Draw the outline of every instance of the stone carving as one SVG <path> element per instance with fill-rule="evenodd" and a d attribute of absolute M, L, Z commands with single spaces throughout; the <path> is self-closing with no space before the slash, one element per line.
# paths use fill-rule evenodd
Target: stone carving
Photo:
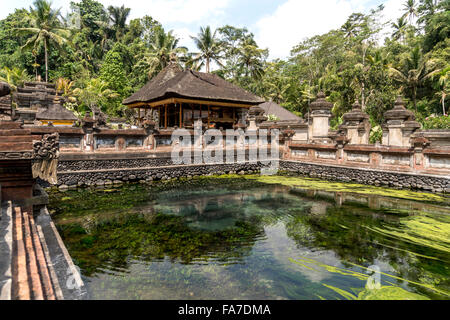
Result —
<path fill-rule="evenodd" d="M 33 146 L 33 158 L 38 160 L 43 159 L 57 159 L 59 156 L 59 133 L 53 133 L 44 135 L 41 140 L 34 141 Z"/>
<path fill-rule="evenodd" d="M 95 123 L 95 127 L 108 127 L 107 124 L 107 117 L 100 109 L 100 108 L 94 106 L 92 109 L 94 116 Z"/>
<path fill-rule="evenodd" d="M 10 87 L 7 83 L 3 82 L 0 82 L 0 121 L 5 121 L 12 120 L 14 116 L 13 115 L 13 111 L 11 101 L 11 96 L 7 96 L 11 93 Z"/>
<path fill-rule="evenodd" d="M 4 82 L 0 82 L 0 97 L 5 96 L 9 94 L 10 94 L 11 90 L 9 85 L 8 84 Z"/>
<path fill-rule="evenodd" d="M 352 106 L 352 110 L 348 112 L 343 115 L 343 123 L 339 127 L 338 131 L 338 135 L 345 136 L 350 144 L 368 144 L 369 140 L 370 128 L 371 128 L 368 115 L 362 111 L 362 108 L 357 99 Z"/>
<path fill-rule="evenodd" d="M 0 152 L 0 160 L 4 160 L 23 159 L 32 159 L 33 155 L 33 153 L 31 152 L 25 151 L 23 152 Z"/>
<path fill-rule="evenodd" d="M 140 123 L 140 127 L 145 128 L 143 129 L 148 129 L 152 130 L 155 128 L 156 124 L 156 123 L 154 120 L 152 113 L 146 113 L 142 119 L 142 120 Z"/>
<path fill-rule="evenodd" d="M 33 161 L 32 168 L 33 178 L 40 178 L 47 181 L 52 184 L 57 184 L 57 166 L 59 155 L 59 134 L 57 133 L 43 135 L 42 140 L 34 141 L 33 146 L 33 151 L 32 155 Z"/>

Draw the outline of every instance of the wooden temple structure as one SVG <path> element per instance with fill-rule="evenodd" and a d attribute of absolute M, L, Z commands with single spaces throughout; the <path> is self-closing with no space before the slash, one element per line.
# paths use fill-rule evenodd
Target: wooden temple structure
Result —
<path fill-rule="evenodd" d="M 265 101 L 261 98 L 256 96 L 235 85 L 228 82 L 216 75 L 189 70 L 182 70 L 173 59 L 170 64 L 138 91 L 123 101 L 126 106 L 137 109 L 138 121 L 150 120 L 155 121 L 156 127 L 160 129 L 179 128 L 193 129 L 194 121 L 201 119 L 205 128 L 229 129 L 238 124 L 243 124 L 249 108 Z"/>

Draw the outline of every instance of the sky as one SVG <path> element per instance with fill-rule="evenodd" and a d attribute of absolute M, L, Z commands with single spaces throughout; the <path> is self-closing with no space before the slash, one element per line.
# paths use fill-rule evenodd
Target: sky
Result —
<path fill-rule="evenodd" d="M 160 22 L 166 30 L 172 30 L 180 39 L 180 45 L 188 47 L 191 51 L 195 51 L 195 47 L 190 36 L 196 36 L 201 26 L 210 25 L 213 29 L 228 24 L 237 27 L 245 27 L 254 34 L 259 47 L 269 49 L 271 59 L 288 57 L 292 48 L 307 37 L 325 33 L 332 29 L 339 28 L 352 12 L 361 12 L 365 13 L 381 4 L 385 4 L 384 17 L 385 21 L 392 21 L 402 15 L 402 7 L 405 0 L 97 0 L 106 7 L 110 5 L 117 6 L 124 4 L 131 9 L 130 15 L 131 19 L 149 15 Z M 16 8 L 28 8 L 33 4 L 33 0 L 0 0 L 0 19 L 4 18 Z M 70 7 L 70 0 L 52 0 L 54 7 L 61 7 L 64 14 Z"/>

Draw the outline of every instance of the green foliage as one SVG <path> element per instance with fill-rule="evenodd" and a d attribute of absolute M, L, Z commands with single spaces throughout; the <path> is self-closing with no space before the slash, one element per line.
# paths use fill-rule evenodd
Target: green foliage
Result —
<path fill-rule="evenodd" d="M 319 91 L 324 91 L 333 105 L 333 127 L 337 126 L 343 114 L 351 109 L 353 103 L 357 98 L 370 117 L 374 128 L 384 122 L 383 114 L 392 107 L 397 94 L 402 93 L 420 120 L 432 114 L 446 114 L 449 94 L 448 72 L 450 57 L 450 0 L 405 0 L 403 7 L 403 14 L 392 21 L 393 33 L 380 45 L 379 40 L 384 8 L 382 4 L 366 13 L 352 13 L 342 26 L 326 33 L 307 38 L 292 48 L 290 58 L 269 60 L 269 49 L 260 48 L 249 30 L 228 25 L 212 30 L 209 26 L 200 28 L 198 35 L 192 38 L 197 46 L 197 52 L 188 52 L 187 48 L 179 46 L 179 39 L 149 15 L 129 21 L 130 9 L 123 5 L 105 7 L 96 0 L 80 0 L 72 2 L 67 20 L 62 18 L 59 10 L 46 0 L 35 0 L 31 9 L 16 10 L 0 22 L 0 66 L 2 79 L 8 79 L 7 67 L 24 75 L 13 76 L 9 73 L 10 83 L 18 85 L 31 75 L 51 80 L 63 78 L 73 81 L 73 88 L 85 89 L 88 77 L 102 80 L 118 96 L 101 107 L 110 114 L 121 115 L 121 99 L 137 90 L 169 64 L 171 57 L 183 68 L 210 72 L 212 61 L 218 66 L 214 73 L 235 84 L 266 99 L 280 104 L 294 113 L 309 117 L 309 106 Z M 86 103 L 82 103 L 81 110 L 89 109 Z M 373 139 L 377 140 L 380 134 L 373 132 Z M 73 25 L 68 22 L 80 22 Z"/>
<path fill-rule="evenodd" d="M 109 84 L 101 79 L 93 78 L 88 80 L 84 80 L 80 87 L 76 88 L 73 92 L 74 95 L 77 99 L 79 106 L 77 111 L 83 114 L 87 111 L 89 112 L 91 111 L 93 112 L 95 108 L 99 108 L 108 113 L 114 115 L 117 110 L 111 110 L 110 105 L 117 105 L 117 99 L 119 96 L 119 94 L 112 90 L 108 88 Z"/>
<path fill-rule="evenodd" d="M 14 91 L 16 90 L 18 86 L 22 86 L 25 81 L 30 80 L 30 78 L 28 74 L 27 73 L 26 69 L 20 69 L 16 67 L 15 67 L 11 69 L 7 67 L 2 68 L 4 69 L 0 69 L 0 81 L 3 81 L 9 84 L 13 90 Z"/>
<path fill-rule="evenodd" d="M 425 118 L 423 122 L 423 125 L 424 129 L 450 129 L 450 117 L 449 115 L 445 115 L 439 116 L 432 115 L 430 116 Z"/>
<path fill-rule="evenodd" d="M 371 128 L 370 134 L 369 137 L 369 142 L 372 143 L 380 142 L 381 144 L 382 138 L 382 133 L 383 135 L 382 129 L 380 125 L 378 125 L 376 126 Z"/>
<path fill-rule="evenodd" d="M 276 116 L 277 115 L 270 114 L 268 115 L 267 116 L 267 121 L 276 121 L 280 119 Z"/>

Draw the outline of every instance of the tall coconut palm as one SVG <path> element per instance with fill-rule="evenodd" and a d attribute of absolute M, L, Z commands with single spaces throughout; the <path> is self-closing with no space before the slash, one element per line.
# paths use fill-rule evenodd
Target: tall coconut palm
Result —
<path fill-rule="evenodd" d="M 245 76 L 250 76 L 254 79 L 259 79 L 263 76 L 264 72 L 264 67 L 262 59 L 266 51 L 266 50 L 258 48 L 255 42 L 251 39 L 248 39 L 243 42 L 239 48 L 239 54 L 238 63 L 242 65 L 245 69 Z"/>
<path fill-rule="evenodd" d="M 403 9 L 404 13 L 403 17 L 407 17 L 409 21 L 410 24 L 412 24 L 413 19 L 417 17 L 417 4 L 415 0 L 407 0 L 405 4 L 404 2 Z"/>
<path fill-rule="evenodd" d="M 354 37 L 355 35 L 355 26 L 351 21 L 347 20 L 341 27 L 341 31 L 344 32 L 344 36 L 346 39 L 350 39 Z"/>
<path fill-rule="evenodd" d="M 415 110 L 417 111 L 417 90 L 426 80 L 431 78 L 442 70 L 436 68 L 434 61 L 435 60 L 429 59 L 422 55 L 419 47 L 417 47 L 411 51 L 410 56 L 403 60 L 403 65 L 399 68 L 390 68 L 391 74 L 394 80 L 401 84 L 404 91 L 410 90 L 410 92 Z"/>
<path fill-rule="evenodd" d="M 155 35 L 155 42 L 151 44 L 150 48 L 150 52 L 146 55 L 145 59 L 147 63 L 150 67 L 149 75 L 150 77 L 164 68 L 169 64 L 170 60 L 174 58 L 187 53 L 187 47 L 178 47 L 179 39 L 174 36 L 170 30 L 167 34 L 163 28 L 159 28 Z"/>
<path fill-rule="evenodd" d="M 392 35 L 395 40 L 399 40 L 403 41 L 404 40 L 404 36 L 406 31 L 407 23 L 404 17 L 402 16 L 396 21 L 398 22 L 394 22 L 390 25 L 392 26 L 394 30 Z"/>
<path fill-rule="evenodd" d="M 69 35 L 69 31 L 63 28 L 60 18 L 60 12 L 61 8 L 57 9 L 53 9 L 50 2 L 43 0 L 35 0 L 33 4 L 35 8 L 30 8 L 30 15 L 32 23 L 32 27 L 24 28 L 17 28 L 16 30 L 20 33 L 32 35 L 21 49 L 27 49 L 36 50 L 40 45 L 44 45 L 45 69 L 45 81 L 48 82 L 48 54 L 51 44 L 55 44 L 56 46 L 60 46 L 67 41 Z"/>
<path fill-rule="evenodd" d="M 110 15 L 110 20 L 112 24 L 112 28 L 115 32 L 116 38 L 116 40 L 118 40 L 125 34 L 126 30 L 126 22 L 130 13 L 131 8 L 126 8 L 123 4 L 121 7 L 117 7 L 111 6 L 108 7 L 108 11 Z"/>
<path fill-rule="evenodd" d="M 210 71 L 210 63 L 213 61 L 222 66 L 221 60 L 222 58 L 223 44 L 219 40 L 216 35 L 216 31 L 212 32 L 210 26 L 208 26 L 205 28 L 201 27 L 197 37 L 191 37 L 194 41 L 197 47 L 200 52 L 195 54 L 194 60 L 202 61 L 202 64 L 205 63 L 206 72 L 209 73 Z"/>
<path fill-rule="evenodd" d="M 439 91 L 435 94 L 440 97 L 440 101 L 442 105 L 443 115 L 446 115 L 446 111 L 445 102 L 446 98 L 450 95 L 450 84 L 449 80 L 450 76 L 450 66 L 448 66 L 436 75 L 440 76 L 439 77 L 438 81 Z"/>

